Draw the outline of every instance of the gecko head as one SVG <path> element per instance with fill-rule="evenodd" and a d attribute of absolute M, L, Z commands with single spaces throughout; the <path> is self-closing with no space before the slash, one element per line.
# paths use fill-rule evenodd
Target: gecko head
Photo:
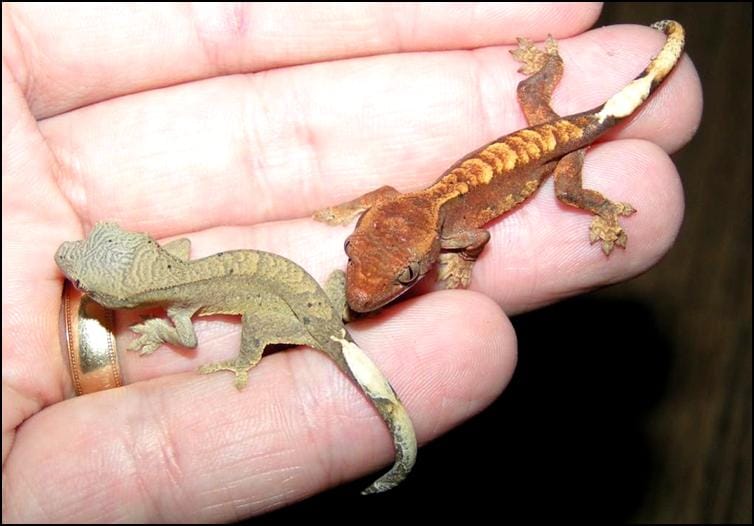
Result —
<path fill-rule="evenodd" d="M 344 248 L 349 259 L 346 275 L 346 298 L 350 308 L 357 312 L 367 312 L 380 308 L 408 290 L 432 267 L 440 252 L 439 229 L 436 208 L 421 198 L 406 195 L 397 199 L 375 205 L 363 214 L 352 234 L 346 241 Z"/>
<path fill-rule="evenodd" d="M 116 223 L 96 223 L 86 240 L 65 242 L 56 250 L 55 259 L 58 266 L 67 278 L 79 289 L 107 308 L 127 308 L 135 306 L 130 298 L 137 292 L 131 284 L 134 279 L 129 279 L 134 262 L 145 246 L 156 245 L 147 235 L 124 231 Z"/>

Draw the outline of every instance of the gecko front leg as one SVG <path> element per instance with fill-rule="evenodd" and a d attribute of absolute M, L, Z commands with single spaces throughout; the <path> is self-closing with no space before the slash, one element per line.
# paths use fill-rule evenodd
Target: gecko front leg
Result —
<path fill-rule="evenodd" d="M 131 326 L 132 331 L 142 335 L 130 344 L 127 350 L 132 351 L 137 351 L 142 355 L 150 354 L 164 343 L 169 343 L 188 348 L 196 348 L 197 340 L 191 318 L 200 307 L 194 306 L 173 306 L 167 309 L 167 314 L 173 323 L 173 327 L 165 319 L 155 318 L 150 318 L 141 323 Z"/>
<path fill-rule="evenodd" d="M 458 288 L 464 288 L 468 286 L 471 280 L 471 271 L 474 263 L 490 238 L 489 231 L 482 229 L 473 229 L 451 234 L 443 234 L 441 238 L 441 248 L 447 252 L 442 252 L 439 257 L 438 279 L 447 289 Z"/>
<path fill-rule="evenodd" d="M 334 206 L 318 210 L 313 214 L 313 218 L 317 221 L 326 223 L 332 225 L 346 225 L 377 203 L 383 200 L 392 198 L 400 194 L 395 188 L 386 185 L 365 194 L 351 201 Z"/>
<path fill-rule="evenodd" d="M 549 35 L 543 50 L 536 48 L 530 40 L 523 38 L 518 38 L 518 48 L 510 52 L 516 60 L 522 63 L 519 72 L 530 76 L 520 82 L 517 89 L 517 98 L 529 125 L 532 126 L 561 118 L 550 106 L 552 93 L 562 77 L 563 71 L 563 62 L 558 52 L 557 45 L 553 38 Z"/>

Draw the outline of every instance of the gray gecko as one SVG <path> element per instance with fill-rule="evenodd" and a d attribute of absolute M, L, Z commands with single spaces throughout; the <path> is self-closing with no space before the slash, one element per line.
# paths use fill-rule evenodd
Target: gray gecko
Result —
<path fill-rule="evenodd" d="M 182 238 L 160 246 L 146 234 L 129 232 L 112 223 L 97 223 L 86 240 L 62 243 L 55 255 L 55 261 L 65 275 L 78 288 L 106 308 L 123 309 L 153 306 L 165 307 L 172 324 L 160 318 L 148 319 L 130 328 L 141 336 L 128 348 L 148 355 L 165 342 L 190 348 L 198 345 L 191 319 L 193 315 L 238 314 L 242 316 L 241 351 L 236 358 L 205 365 L 198 370 L 204 374 L 225 370 L 235 372 L 235 385 L 240 390 L 247 384 L 249 370 L 259 362 L 266 346 L 279 343 L 310 346 L 323 352 L 333 360 L 344 373 L 357 383 L 384 420 L 392 435 L 396 457 L 392 468 L 362 492 L 366 494 L 382 492 L 397 486 L 407 475 L 415 462 L 417 444 L 413 426 L 407 412 L 388 382 L 371 361 L 355 343 L 343 324 L 342 313 L 346 311 L 343 272 L 337 271 L 329 278 L 326 293 L 310 275 L 294 262 L 272 253 L 237 249 L 189 262 L 190 240 Z"/>

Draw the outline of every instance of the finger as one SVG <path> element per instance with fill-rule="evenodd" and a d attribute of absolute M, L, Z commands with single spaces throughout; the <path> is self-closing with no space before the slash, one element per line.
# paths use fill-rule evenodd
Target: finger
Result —
<path fill-rule="evenodd" d="M 13 410 L 3 413 L 3 431 L 11 433 L 24 419 L 46 405 L 62 399 L 60 374 L 63 363 L 62 356 L 57 350 L 58 319 L 61 281 L 52 258 L 55 249 L 66 229 L 61 225 L 77 221 L 54 178 L 59 168 L 51 152 L 39 134 L 38 125 L 26 107 L 23 95 L 4 62 L 2 72 L 3 111 L 2 116 L 3 141 L 2 214 L 2 299 L 3 309 L 2 326 L 3 386 L 14 398 L 12 402 L 3 402 Z M 4 435 L 4 447 L 11 444 Z M 75 235 L 80 235 L 80 229 L 73 228 Z"/>
<path fill-rule="evenodd" d="M 395 55 L 276 71 L 249 80 L 235 77 L 182 86 L 102 104 L 43 122 L 42 128 L 58 158 L 67 168 L 62 182 L 76 209 L 89 221 L 108 217 L 162 236 L 221 224 L 247 224 L 308 215 L 315 209 L 349 199 L 387 183 L 401 190 L 416 190 L 430 183 L 458 158 L 495 137 L 525 126 L 522 114 L 515 100 L 515 84 L 521 79 L 506 49 L 498 48 L 471 52 Z M 554 107 L 564 115 L 596 106 L 634 77 L 659 48 L 663 35 L 649 28 L 622 26 L 609 30 L 595 31 L 560 43 L 567 62 L 565 78 L 555 94 Z M 697 77 L 689 61 L 683 61 L 637 118 L 612 137 L 643 138 L 672 151 L 688 139 L 699 121 L 701 100 Z M 614 57 L 614 50 L 639 49 Z"/>
<path fill-rule="evenodd" d="M 122 95 L 210 77 L 351 57 L 409 51 L 470 48 L 513 42 L 517 30 L 537 39 L 550 33 L 559 37 L 575 34 L 589 27 L 599 14 L 599 4 L 577 5 L 440 5 L 314 4 L 211 4 L 147 6 L 135 5 L 64 6 L 19 4 L 4 7 L 3 49 L 19 79 L 24 78 L 35 115 L 40 118 Z"/>
<path fill-rule="evenodd" d="M 6 508 L 6 520 L 99 521 L 230 521 L 273 509 L 383 466 L 392 460 L 391 440 L 379 416 L 353 385 L 322 354 L 303 349 L 282 352 L 267 357 L 251 372 L 247 389 L 238 392 L 227 375 L 173 375 L 63 402 L 47 409 L 26 422 L 5 465 L 6 502 L 35 502 L 34 506 Z M 497 395 L 510 378 L 515 360 L 515 338 L 508 322 L 496 305 L 476 292 L 435 294 L 396 307 L 389 319 L 353 324 L 354 336 L 394 385 L 411 415 L 420 441 L 428 440 L 483 408 Z M 458 312 L 474 312 L 465 320 Z"/>

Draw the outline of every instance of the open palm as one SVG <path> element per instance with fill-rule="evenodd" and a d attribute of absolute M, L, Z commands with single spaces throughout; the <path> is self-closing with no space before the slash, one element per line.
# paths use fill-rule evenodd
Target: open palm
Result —
<path fill-rule="evenodd" d="M 57 325 L 63 280 L 52 258 L 61 241 L 81 239 L 95 221 L 106 219 L 159 238 L 189 235 L 194 258 L 229 249 L 254 248 L 292 258 L 320 280 L 346 262 L 341 246 L 350 228 L 325 226 L 309 219 L 312 212 L 388 183 L 403 191 L 424 187 L 460 156 L 497 136 L 526 126 L 514 98 L 518 67 L 508 52 L 518 35 L 541 41 L 549 32 L 558 40 L 567 72 L 552 102 L 563 115 L 594 108 L 640 72 L 663 41 L 661 33 L 634 25 L 585 32 L 599 14 L 596 6 L 304 6 L 252 5 L 239 7 L 3 5 L 3 521 L 221 521 L 237 519 L 279 507 L 380 467 L 392 459 L 391 439 L 371 406 L 325 356 L 305 348 L 269 355 L 251 372 L 248 388 L 237 393 L 230 376 L 195 374 L 196 366 L 237 353 L 239 330 L 236 318 L 198 320 L 198 351 L 180 352 L 165 348 L 146 358 L 120 353 L 126 387 L 74 398 Z M 634 205 L 639 212 L 625 221 L 629 246 L 607 258 L 587 241 L 590 216 L 559 204 L 548 182 L 527 205 L 489 226 L 493 237 L 477 263 L 471 289 L 420 294 L 348 327 L 396 388 L 412 416 L 420 441 L 427 441 L 486 407 L 507 384 L 515 364 L 515 336 L 506 316 L 599 286 L 627 279 L 652 266 L 671 246 L 682 218 L 683 202 L 678 176 L 668 155 L 689 140 L 699 121 L 702 97 L 692 64 L 686 57 L 646 107 L 587 154 L 584 185 Z M 135 314 L 117 314 L 119 348 L 134 337 L 127 329 Z"/>

